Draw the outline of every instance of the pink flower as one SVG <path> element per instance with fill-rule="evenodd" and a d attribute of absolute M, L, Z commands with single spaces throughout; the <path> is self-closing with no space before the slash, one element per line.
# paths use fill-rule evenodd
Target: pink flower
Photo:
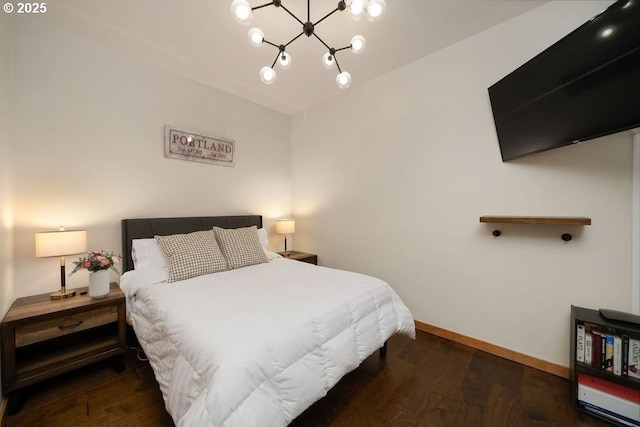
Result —
<path fill-rule="evenodd" d="M 122 260 L 122 256 L 105 250 L 98 252 L 89 252 L 86 257 L 81 257 L 79 260 L 74 262 L 75 266 L 70 275 L 82 269 L 86 269 L 92 272 L 107 269 L 112 269 L 118 272 L 113 263 L 119 262 Z"/>

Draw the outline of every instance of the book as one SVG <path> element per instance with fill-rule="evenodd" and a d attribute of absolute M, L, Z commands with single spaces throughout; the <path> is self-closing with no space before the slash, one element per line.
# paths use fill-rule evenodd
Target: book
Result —
<path fill-rule="evenodd" d="M 584 384 L 578 383 L 578 400 L 582 401 L 611 412 L 622 417 L 624 417 L 636 423 L 640 423 L 640 404 L 599 390 Z"/>
<path fill-rule="evenodd" d="M 628 362 L 628 377 L 640 379 L 640 339 L 631 338 L 629 339 Z"/>
<path fill-rule="evenodd" d="M 605 332 L 601 332 L 601 343 L 600 364 L 600 369 L 606 370 L 606 334 Z"/>
<path fill-rule="evenodd" d="M 583 363 L 585 362 L 584 349 L 585 332 L 585 328 L 584 324 L 577 324 L 576 345 L 576 360 Z"/>
<path fill-rule="evenodd" d="M 628 372 L 629 350 L 629 336 L 625 335 L 623 335 L 622 340 L 622 376 L 628 377 Z"/>
<path fill-rule="evenodd" d="M 622 374 L 622 341 L 619 335 L 613 334 L 613 371 L 614 375 L 621 376 Z"/>
<path fill-rule="evenodd" d="M 583 401 L 578 401 L 579 405 L 583 406 L 586 411 L 592 412 L 621 424 L 632 427 L 640 426 L 640 423 L 635 422 L 632 420 L 614 413 L 611 411 L 604 409 Z"/>
<path fill-rule="evenodd" d="M 593 343 L 592 344 L 593 348 L 592 355 L 592 367 L 599 369 L 601 368 L 601 332 L 593 328 L 592 333 L 592 339 Z"/>
<path fill-rule="evenodd" d="M 613 372 L 613 366 L 614 344 L 614 338 L 610 331 L 606 334 L 605 353 L 605 370 L 609 372 Z"/>
<path fill-rule="evenodd" d="M 593 349 L 593 339 L 592 335 L 590 331 L 585 331 L 585 348 L 584 355 L 585 353 L 584 362 L 587 365 L 592 365 Z"/>
<path fill-rule="evenodd" d="M 627 386 L 596 377 L 578 371 L 578 378 L 577 376 L 578 383 L 627 400 L 640 404 L 640 391 Z"/>

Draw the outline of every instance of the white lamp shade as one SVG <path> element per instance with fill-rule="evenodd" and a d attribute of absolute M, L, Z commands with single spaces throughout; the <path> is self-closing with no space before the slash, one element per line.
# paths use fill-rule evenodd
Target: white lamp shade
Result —
<path fill-rule="evenodd" d="M 336 78 L 336 82 L 337 86 L 341 89 L 345 89 L 349 87 L 351 83 L 351 74 L 346 71 L 342 71 L 344 72 L 339 73 Z"/>
<path fill-rule="evenodd" d="M 276 232 L 279 234 L 291 234 L 295 233 L 295 220 L 291 219 L 279 219 L 281 220 L 276 220 Z"/>
<path fill-rule="evenodd" d="M 268 66 L 265 66 L 261 69 L 260 73 L 260 77 L 263 83 L 267 84 L 271 84 L 275 82 L 276 78 L 276 74 L 274 69 Z"/>
<path fill-rule="evenodd" d="M 39 232 L 35 233 L 36 253 L 36 257 L 55 257 L 82 253 L 87 251 L 87 234 L 85 230 L 70 230 L 68 231 L 61 231 Z"/>
<path fill-rule="evenodd" d="M 253 15 L 251 6 L 247 0 L 234 0 L 231 5 L 231 12 L 233 16 L 236 21 L 242 24 L 248 25 L 252 21 Z"/>

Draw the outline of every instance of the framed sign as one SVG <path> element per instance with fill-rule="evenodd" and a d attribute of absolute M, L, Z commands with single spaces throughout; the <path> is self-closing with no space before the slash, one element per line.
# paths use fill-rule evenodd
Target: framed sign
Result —
<path fill-rule="evenodd" d="M 214 164 L 234 167 L 234 155 L 235 141 L 226 138 L 205 136 L 194 132 L 174 127 L 169 125 L 165 125 L 165 157 L 169 158 Z"/>

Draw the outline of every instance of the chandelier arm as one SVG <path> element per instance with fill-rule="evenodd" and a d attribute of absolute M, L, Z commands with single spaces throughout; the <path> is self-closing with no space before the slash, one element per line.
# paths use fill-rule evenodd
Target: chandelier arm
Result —
<path fill-rule="evenodd" d="M 277 54 L 271 66 L 271 68 L 274 68 L 276 63 L 277 63 L 279 57 L 281 52 L 280 51 L 279 49 Z"/>
<path fill-rule="evenodd" d="M 265 39 L 263 39 L 263 43 L 266 43 L 279 49 L 279 45 L 273 43 Z"/>
<path fill-rule="evenodd" d="M 265 3 L 265 4 L 254 7 L 251 8 L 252 11 L 255 10 L 263 8 L 269 6 L 273 5 L 273 1 L 269 1 L 271 2 Z"/>
<path fill-rule="evenodd" d="M 315 21 L 314 26 L 318 25 L 321 22 L 330 16 L 335 13 L 335 12 L 340 10 L 337 6 L 333 11 L 329 13 L 316 22 Z"/>
<path fill-rule="evenodd" d="M 314 36 L 329 50 L 333 49 L 329 46 L 314 32 L 313 35 Z"/>
<path fill-rule="evenodd" d="M 294 38 L 284 45 L 286 47 L 290 44 L 296 40 L 305 33 L 303 32 L 301 32 L 301 33 L 294 37 Z"/>
<path fill-rule="evenodd" d="M 304 23 L 296 16 L 291 12 L 283 5 L 279 6 L 283 9 L 291 16 L 301 24 L 304 25 Z"/>
<path fill-rule="evenodd" d="M 342 74 L 342 71 L 337 59 L 337 56 L 335 55 L 333 55 L 334 60 L 337 68 L 340 74 L 341 72 Z"/>
<path fill-rule="evenodd" d="M 351 47 L 351 45 L 341 48 L 337 49 L 335 49 L 335 53 L 336 52 L 344 50 L 352 48 Z"/>
<path fill-rule="evenodd" d="M 307 21 L 310 22 L 310 0 L 307 0 Z"/>

